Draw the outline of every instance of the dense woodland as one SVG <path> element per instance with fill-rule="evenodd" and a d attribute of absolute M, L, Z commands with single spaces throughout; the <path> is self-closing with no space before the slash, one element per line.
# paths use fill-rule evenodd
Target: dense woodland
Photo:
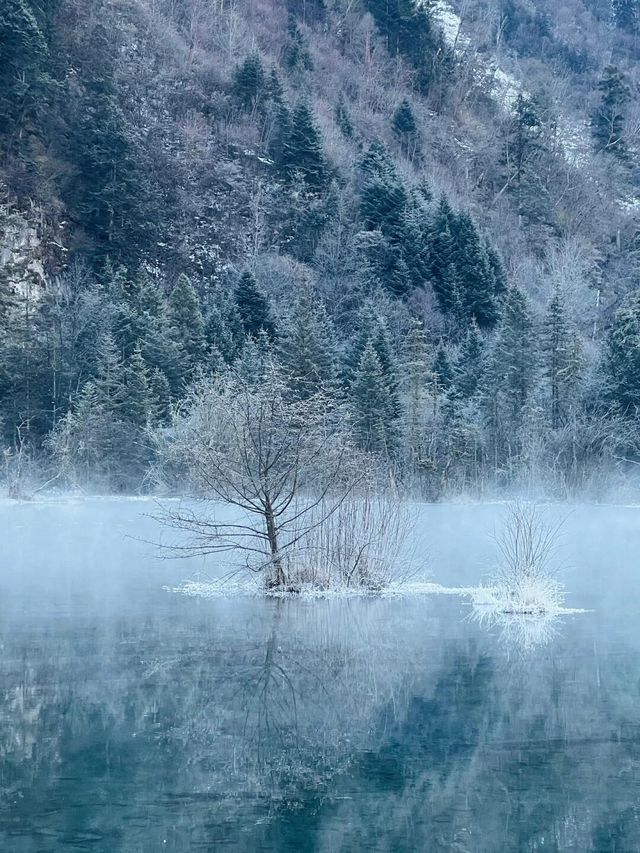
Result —
<path fill-rule="evenodd" d="M 259 386 L 265 363 L 276 364 L 294 401 L 322 392 L 338 402 L 358 450 L 376 456 L 411 492 L 423 498 L 535 488 L 554 496 L 601 495 L 632 481 L 640 461 L 640 306 L 639 269 L 640 1 L 574 0 L 560 7 L 549 0 L 474 0 L 459 7 L 396 0 L 0 0 L 0 437 L 4 478 L 14 493 L 46 483 L 90 489 L 132 491 L 158 489 L 155 450 L 199 384 L 225 371 Z"/>

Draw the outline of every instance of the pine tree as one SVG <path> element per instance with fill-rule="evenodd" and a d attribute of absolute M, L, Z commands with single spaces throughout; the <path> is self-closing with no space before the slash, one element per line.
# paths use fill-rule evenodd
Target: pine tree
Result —
<path fill-rule="evenodd" d="M 413 285 L 421 284 L 424 279 L 424 269 L 420 265 L 420 255 L 418 249 L 420 234 L 412 219 L 408 193 L 394 168 L 388 164 L 383 150 L 371 147 L 363 162 L 364 181 L 360 201 L 360 213 L 367 231 L 379 231 L 382 239 L 378 240 L 373 237 L 367 241 L 367 260 L 371 273 L 380 284 L 395 295 L 401 297 L 407 295 Z"/>
<path fill-rule="evenodd" d="M 398 415 L 400 411 L 398 370 L 395 355 L 386 324 L 371 304 L 365 303 L 358 316 L 357 332 L 352 339 L 346 353 L 343 376 L 346 386 L 352 385 L 365 349 L 370 342 L 373 346 L 380 363 L 390 402 L 394 415 Z"/>
<path fill-rule="evenodd" d="M 557 287 L 548 305 L 544 322 L 542 346 L 544 373 L 548 383 L 550 399 L 550 420 L 552 429 L 557 429 L 561 424 L 570 406 L 572 393 L 579 378 L 581 370 L 581 354 L 579 341 L 576 331 L 572 329 L 566 315 L 563 295 Z"/>
<path fill-rule="evenodd" d="M 176 283 L 170 294 L 168 305 L 168 318 L 173 339 L 177 341 L 185 352 L 189 362 L 189 370 L 193 368 L 204 360 L 206 346 L 205 339 L 204 320 L 197 295 L 189 278 L 184 274 L 180 274 Z"/>
<path fill-rule="evenodd" d="M 599 151 L 616 156 L 620 160 L 625 161 L 628 156 L 625 134 L 625 109 L 630 100 L 631 95 L 626 76 L 613 66 L 608 66 L 603 70 L 603 75 L 598 84 L 598 89 L 600 93 L 600 102 L 591 119 L 592 132 Z"/>
<path fill-rule="evenodd" d="M 126 419 L 139 428 L 143 428 L 151 418 L 153 413 L 153 400 L 151 386 L 150 373 L 142 355 L 141 349 L 138 345 L 126 365 L 125 372 L 126 402 Z"/>
<path fill-rule="evenodd" d="M 99 261 L 108 256 L 132 269 L 136 268 L 141 259 L 158 250 L 160 234 L 174 210 L 172 201 L 164 191 L 166 176 L 161 167 L 162 151 L 154 144 L 154 133 L 143 133 L 131 120 L 130 112 L 123 106 L 122 83 L 118 76 L 118 67 L 121 60 L 118 42 L 106 21 L 91 26 L 83 44 L 82 82 L 66 88 L 69 96 L 61 107 L 67 129 L 64 140 L 66 157 L 74 166 L 62 183 L 62 194 L 72 220 L 82 228 L 84 238 L 91 242 L 91 254 Z"/>
<path fill-rule="evenodd" d="M 274 363 L 274 350 L 272 340 L 262 328 L 256 335 L 249 335 L 238 358 L 234 363 L 232 369 L 242 380 L 252 384 L 259 385 L 264 378 L 266 370 L 273 369 Z"/>
<path fill-rule="evenodd" d="M 430 12 L 430 7 L 411 0 L 367 0 L 367 9 L 371 13 L 391 55 L 401 54 L 416 71 L 416 83 L 419 90 L 425 95 L 432 90 L 449 62 L 449 56 L 441 31 L 434 25 Z"/>
<path fill-rule="evenodd" d="M 149 387 L 152 403 L 152 421 L 156 423 L 164 423 L 168 420 L 170 412 L 171 390 L 169 380 L 164 372 L 158 368 L 154 368 L 151 372 L 149 379 Z"/>
<path fill-rule="evenodd" d="M 508 288 L 507 278 L 501 258 L 496 249 L 489 245 L 485 245 L 485 250 L 491 272 L 493 276 L 493 290 L 494 296 L 497 302 L 501 300 Z"/>
<path fill-rule="evenodd" d="M 379 229 L 385 237 L 397 243 L 402 241 L 405 220 L 404 216 L 408 199 L 405 188 L 399 178 L 395 174 L 379 173 L 371 176 L 364 185 L 361 196 L 360 210 L 365 226 L 369 230 Z"/>
<path fill-rule="evenodd" d="M 438 390 L 446 392 L 450 389 L 453 383 L 454 374 L 447 350 L 442 340 L 436 350 L 432 366 L 432 373 Z"/>
<path fill-rule="evenodd" d="M 333 327 L 322 302 L 315 297 L 310 287 L 306 285 L 296 298 L 290 319 L 284 327 L 280 341 L 279 350 L 282 364 L 291 387 L 298 398 L 304 399 L 321 390 L 329 390 L 334 389 L 337 375 L 336 368 L 335 343 Z"/>
<path fill-rule="evenodd" d="M 374 140 L 370 145 L 359 163 L 359 170 L 365 182 L 375 177 L 381 177 L 385 176 L 391 179 L 399 180 L 393 161 L 384 145 L 378 140 Z"/>
<path fill-rule="evenodd" d="M 275 328 L 268 303 L 266 298 L 259 289 L 255 278 L 249 270 L 245 270 L 242 274 L 237 285 L 235 295 L 237 309 L 245 335 L 256 337 L 261 333 L 266 334 L 271 340 L 275 334 Z"/>
<path fill-rule="evenodd" d="M 241 339 L 244 334 L 241 321 L 235 306 L 226 306 L 224 314 L 219 303 L 212 302 L 206 321 L 205 334 L 209 353 L 217 352 L 227 364 L 231 364 L 241 348 Z"/>
<path fill-rule="evenodd" d="M 455 265 L 461 300 L 467 317 L 474 318 L 481 328 L 489 328 L 495 325 L 498 315 L 498 308 L 495 289 L 496 282 L 493 270 L 485 250 L 481 243 L 478 233 L 469 215 L 462 213 L 456 219 L 454 235 L 455 255 Z"/>
<path fill-rule="evenodd" d="M 250 111 L 256 108 L 265 94 L 265 77 L 264 68 L 260 56 L 256 53 L 251 53 L 241 65 L 237 66 L 234 72 L 232 84 L 232 96 L 237 104 L 244 110 Z"/>
<path fill-rule="evenodd" d="M 269 111 L 271 122 L 267 143 L 268 152 L 279 172 L 286 177 L 289 169 L 288 158 L 288 146 L 291 129 L 291 113 L 286 103 L 281 99 L 280 101 L 270 101 Z"/>
<path fill-rule="evenodd" d="M 535 98 L 519 94 L 515 106 L 503 145 L 500 162 L 503 168 L 504 189 L 513 197 L 519 215 L 529 223 L 545 222 L 548 217 L 548 191 L 541 178 L 544 173 L 543 160 L 548 156 L 547 133 L 545 110 Z"/>
<path fill-rule="evenodd" d="M 296 173 L 300 173 L 308 185 L 316 189 L 320 189 L 326 185 L 328 178 L 328 170 L 323 151 L 323 146 L 320 133 L 315 124 L 311 107 L 304 99 L 298 103 L 291 115 L 288 134 L 283 154 L 286 173 L 290 178 Z"/>
<path fill-rule="evenodd" d="M 313 69 L 313 63 L 302 33 L 293 15 L 290 15 L 288 20 L 287 39 L 283 56 L 283 65 L 291 72 L 303 72 Z"/>
<path fill-rule="evenodd" d="M 536 368 L 534 352 L 533 327 L 528 301 L 524 293 L 518 287 L 512 287 L 506 295 L 503 314 L 498 332 L 496 346 L 503 372 L 504 384 L 503 389 L 511 403 L 514 422 L 518 421 L 525 406 L 532 388 Z"/>
<path fill-rule="evenodd" d="M 483 373 L 480 389 L 482 406 L 488 437 L 489 456 L 497 473 L 503 463 L 511 464 L 522 452 L 523 430 L 526 412 L 534 387 L 537 370 L 533 323 L 525 293 L 513 286 L 505 295 L 503 313 Z"/>
<path fill-rule="evenodd" d="M 443 195 L 440 200 L 430 232 L 430 251 L 429 255 L 431 279 L 433 288 L 440 310 L 445 314 L 450 311 L 454 303 L 451 278 L 451 269 L 455 269 L 453 229 L 455 225 L 455 216 L 446 197 Z"/>
<path fill-rule="evenodd" d="M 396 438 L 393 407 L 382 366 L 371 339 L 364 348 L 350 391 L 350 400 L 354 415 L 354 432 L 359 445 L 365 450 L 383 455 L 390 455 L 395 448 Z"/>
<path fill-rule="evenodd" d="M 411 466 L 415 468 L 426 455 L 426 412 L 429 398 L 433 388 L 433 378 L 426 335 L 422 325 L 417 319 L 413 318 L 405 342 L 402 366 L 402 378 L 404 407 L 404 442 Z"/>
<path fill-rule="evenodd" d="M 104 333 L 98 344 L 98 352 L 97 371 L 93 383 L 96 398 L 102 410 L 109 416 L 120 419 L 126 419 L 127 394 L 124 378 L 124 364 L 113 337 L 110 333 Z"/>
<path fill-rule="evenodd" d="M 272 67 L 268 78 L 265 84 L 265 99 L 273 104 L 277 106 L 283 105 L 285 100 L 284 89 L 276 68 Z"/>
<path fill-rule="evenodd" d="M 636 292 L 630 296 L 616 314 L 608 336 L 606 356 L 606 370 L 609 383 L 609 393 L 611 398 L 623 413 L 636 416 L 640 410 L 640 294 Z"/>
<path fill-rule="evenodd" d="M 455 383 L 456 391 L 465 399 L 472 398 L 478 389 L 482 375 L 484 342 L 479 328 L 476 322 L 472 320 L 460 350 L 455 369 Z"/>
<path fill-rule="evenodd" d="M 418 140 L 418 129 L 410 102 L 405 98 L 398 106 L 395 111 L 392 118 L 392 130 L 400 142 L 405 155 L 411 157 L 415 155 L 419 147 Z"/>

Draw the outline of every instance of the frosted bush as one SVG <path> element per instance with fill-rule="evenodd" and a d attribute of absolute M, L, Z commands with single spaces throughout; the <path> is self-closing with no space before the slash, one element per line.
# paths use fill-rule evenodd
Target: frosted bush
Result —
<path fill-rule="evenodd" d="M 557 568 L 556 561 L 561 524 L 551 525 L 546 521 L 540 509 L 533 504 L 513 504 L 508 508 L 506 520 L 502 531 L 496 537 L 500 558 L 498 566 L 490 581 L 489 587 L 482 590 L 483 601 L 475 600 L 475 604 L 481 604 L 502 614 L 524 615 L 535 616 L 556 613 L 562 608 L 565 594 L 563 585 L 557 580 Z"/>

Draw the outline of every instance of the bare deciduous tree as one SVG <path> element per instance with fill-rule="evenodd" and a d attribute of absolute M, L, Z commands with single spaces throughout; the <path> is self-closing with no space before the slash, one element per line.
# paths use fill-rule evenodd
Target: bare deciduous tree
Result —
<path fill-rule="evenodd" d="M 186 542 L 171 547 L 174 553 L 182 556 L 244 551 L 248 566 L 256 571 L 266 571 L 266 587 L 273 589 L 289 588 L 288 557 L 335 514 L 367 474 L 362 465 L 355 464 L 340 410 L 322 393 L 304 401 L 292 400 L 277 366 L 267 363 L 258 380 L 244 378 L 234 371 L 212 381 L 203 383 L 193 392 L 185 410 L 177 414 L 171 429 L 162 436 L 159 444 L 165 467 L 185 472 L 194 498 L 199 499 L 195 506 L 164 509 L 162 519 L 168 525 L 190 535 Z M 222 518 L 233 507 L 232 517 Z"/>

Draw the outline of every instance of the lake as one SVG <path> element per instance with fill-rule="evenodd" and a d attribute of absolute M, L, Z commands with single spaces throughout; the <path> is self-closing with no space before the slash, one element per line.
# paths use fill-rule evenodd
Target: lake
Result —
<path fill-rule="evenodd" d="M 67 500 L 0 504 L 0 850 L 7 853 L 54 851 L 154 852 L 159 851 L 487 851 L 636 851 L 640 843 L 640 507 L 550 507 L 551 517 L 566 516 L 562 559 L 568 606 L 587 610 L 526 630 L 478 623 L 466 598 L 451 595 L 269 600 L 247 596 L 204 599 L 167 591 L 195 573 L 225 571 L 215 560 L 163 560 L 146 541 L 159 538 L 153 502 L 142 500 Z M 424 505 L 417 516 L 415 552 L 434 580 L 448 586 L 476 585 L 484 579 L 496 554 L 491 535 L 505 510 L 501 505 Z"/>

